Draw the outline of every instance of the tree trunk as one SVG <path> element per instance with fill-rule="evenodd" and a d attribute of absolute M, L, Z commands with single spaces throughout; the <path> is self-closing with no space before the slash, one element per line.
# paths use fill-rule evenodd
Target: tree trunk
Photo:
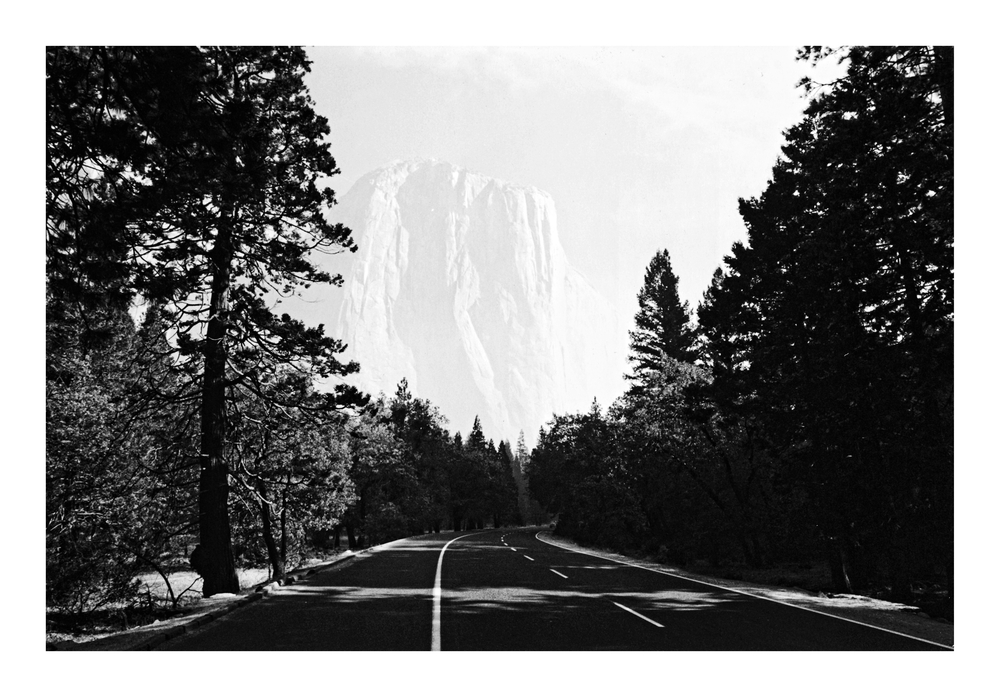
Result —
<path fill-rule="evenodd" d="M 752 568 L 756 568 L 757 565 L 754 562 L 754 556 L 749 539 L 745 532 L 735 527 L 732 532 L 734 537 L 739 544 L 743 553 L 744 560 L 747 565 Z"/>
<path fill-rule="evenodd" d="M 907 533 L 905 530 L 894 530 L 890 542 L 889 566 L 890 570 L 890 601 L 902 603 L 909 603 L 913 600 L 912 585 L 912 575 L 909 561 Z"/>
<path fill-rule="evenodd" d="M 282 491 L 282 509 L 280 518 L 281 534 L 281 542 L 280 555 L 281 561 L 283 568 L 287 561 L 287 548 L 288 544 L 287 535 L 287 502 L 286 498 L 287 488 Z"/>
<path fill-rule="evenodd" d="M 201 439 L 199 507 L 200 544 L 202 548 L 203 595 L 207 597 L 219 593 L 239 593 L 239 583 L 234 561 L 228 507 L 228 467 L 225 457 L 226 428 L 225 373 L 227 358 L 226 336 L 229 306 L 230 268 L 232 259 L 231 234 L 228 220 L 219 226 L 217 243 L 210 257 L 214 266 L 210 305 L 210 315 L 204 347 L 204 373 L 201 412 Z"/>
<path fill-rule="evenodd" d="M 838 540 L 829 540 L 827 549 L 828 555 L 828 560 L 834 592 L 839 593 L 849 593 L 853 591 L 847 569 L 846 564 L 846 560 L 842 543 Z"/>
<path fill-rule="evenodd" d="M 257 488 L 260 499 L 262 529 L 263 537 L 268 554 L 269 562 L 273 571 L 271 579 L 283 584 L 285 580 L 285 570 L 284 561 L 279 552 L 273 533 L 271 515 L 271 504 L 266 500 L 267 494 L 266 485 L 259 480 Z"/>

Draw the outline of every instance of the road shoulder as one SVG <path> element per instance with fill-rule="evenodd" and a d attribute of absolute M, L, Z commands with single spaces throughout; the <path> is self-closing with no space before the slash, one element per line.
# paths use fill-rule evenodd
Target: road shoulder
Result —
<path fill-rule="evenodd" d="M 168 640 L 195 630 L 212 621 L 248 604 L 260 600 L 281 587 L 275 581 L 235 594 L 221 594 L 207 598 L 201 598 L 187 607 L 182 615 L 106 636 L 101 638 L 84 641 L 68 640 L 47 644 L 47 650 L 64 651 L 140 651 L 153 650 Z M 286 585 L 293 584 L 306 577 L 372 552 L 378 548 L 370 548 L 359 552 L 348 551 L 331 560 L 309 566 L 298 568 L 286 575 Z"/>
<path fill-rule="evenodd" d="M 869 625 L 949 647 L 954 647 L 954 624 L 948 621 L 932 619 L 915 613 L 916 608 L 856 595 L 840 595 L 832 597 L 799 589 L 756 584 L 695 574 L 671 566 L 580 545 L 544 530 L 537 533 L 538 539 L 549 544 L 635 566 L 785 604 Z"/>

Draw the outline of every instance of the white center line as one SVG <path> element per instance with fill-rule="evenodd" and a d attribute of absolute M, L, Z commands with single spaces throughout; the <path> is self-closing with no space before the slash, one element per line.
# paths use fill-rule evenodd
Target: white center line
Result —
<path fill-rule="evenodd" d="M 663 628 L 663 625 L 627 607 L 616 602 L 612 601 L 614 605 L 615 605 L 624 610 L 658 627 Z"/>
<path fill-rule="evenodd" d="M 432 619 L 432 651 L 441 651 L 441 581 L 443 560 L 445 552 L 450 545 L 457 540 L 475 533 L 472 533 L 454 538 L 444 545 L 440 553 L 436 570 L 436 574 L 432 596 L 433 600 Z"/>
<path fill-rule="evenodd" d="M 553 569 L 548 569 L 557 575 L 565 579 L 568 579 L 568 577 L 561 573 Z"/>
<path fill-rule="evenodd" d="M 525 558 L 531 561 L 535 561 L 534 559 L 529 556 L 525 555 L 523 555 Z"/>

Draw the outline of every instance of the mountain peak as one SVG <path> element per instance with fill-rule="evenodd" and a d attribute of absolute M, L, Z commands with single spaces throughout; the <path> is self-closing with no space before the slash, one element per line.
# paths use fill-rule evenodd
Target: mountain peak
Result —
<path fill-rule="evenodd" d="M 467 431 L 478 414 L 486 433 L 496 440 L 513 440 L 521 429 L 532 435 L 555 411 L 584 410 L 599 391 L 593 381 L 613 371 L 614 320 L 610 306 L 568 263 L 558 237 L 555 203 L 547 193 L 535 187 L 514 185 L 440 160 L 419 158 L 394 161 L 361 177 L 342 199 L 338 214 L 353 231 L 359 249 L 345 278 L 343 302 L 331 333 L 349 344 L 346 357 L 362 364 L 354 383 L 366 391 L 392 393 L 399 380 L 406 377 L 414 394 L 432 400 L 452 421 L 450 429 Z"/>
<path fill-rule="evenodd" d="M 454 178 L 462 177 L 477 181 L 490 182 L 500 188 L 518 190 L 534 195 L 551 198 L 547 192 L 534 186 L 520 184 L 495 177 L 437 158 L 411 157 L 392 161 L 367 173 L 358 179 L 358 183 L 367 182 L 372 186 L 391 187 L 394 183 L 405 179 L 415 173 L 434 171 L 440 176 L 444 174 L 450 175 Z"/>

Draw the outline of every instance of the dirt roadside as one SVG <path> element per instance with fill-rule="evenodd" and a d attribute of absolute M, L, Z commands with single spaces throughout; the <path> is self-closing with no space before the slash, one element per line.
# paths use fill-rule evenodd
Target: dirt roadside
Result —
<path fill-rule="evenodd" d="M 221 594 L 207 598 L 201 598 L 185 606 L 183 612 L 174 617 L 124 631 L 94 638 L 47 642 L 46 650 L 63 651 L 132 651 L 151 650 L 169 639 L 193 630 L 238 608 L 261 599 L 278 587 L 278 583 L 265 583 L 242 591 L 238 594 Z M 358 552 L 348 551 L 328 560 L 295 569 L 286 576 L 286 584 L 291 584 L 336 564 L 349 563 L 358 557 L 370 554 L 375 548 L 369 548 Z"/>

